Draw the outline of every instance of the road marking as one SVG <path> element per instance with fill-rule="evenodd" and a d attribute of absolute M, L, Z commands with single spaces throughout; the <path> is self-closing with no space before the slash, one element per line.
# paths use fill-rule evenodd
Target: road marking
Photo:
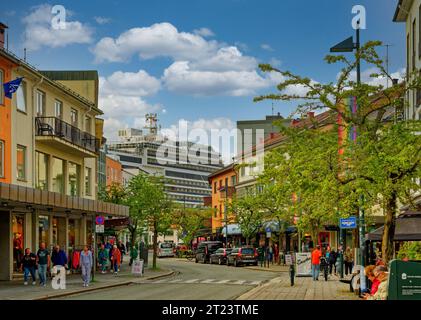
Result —
<path fill-rule="evenodd" d="M 201 279 L 191 279 L 184 282 L 185 283 L 194 283 L 199 281 Z"/>
<path fill-rule="evenodd" d="M 232 280 L 228 279 L 230 280 L 222 280 L 215 283 L 217 284 L 224 284 L 229 282 Z"/>
<path fill-rule="evenodd" d="M 152 282 L 154 283 L 163 283 L 169 281 L 166 279 L 161 279 L 163 280 L 158 280 Z"/>
<path fill-rule="evenodd" d="M 245 280 L 239 280 L 237 281 L 232 283 L 232 284 L 241 285 L 245 283 L 247 281 Z"/>
<path fill-rule="evenodd" d="M 261 283 L 261 281 L 254 281 L 249 284 L 251 285 L 260 285 Z"/>
<path fill-rule="evenodd" d="M 168 282 L 170 283 L 174 283 L 182 281 L 182 279 L 175 279 L 171 281 Z"/>
<path fill-rule="evenodd" d="M 215 279 L 207 279 L 200 282 L 204 284 L 211 283 L 215 283 L 213 282 L 217 280 Z"/>

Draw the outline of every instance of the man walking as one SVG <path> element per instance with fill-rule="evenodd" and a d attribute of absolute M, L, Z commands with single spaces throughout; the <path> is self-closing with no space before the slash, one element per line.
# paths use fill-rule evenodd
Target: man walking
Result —
<path fill-rule="evenodd" d="M 123 244 L 121 240 L 119 240 L 118 243 L 117 248 L 118 246 L 118 250 L 119 250 L 121 255 L 121 259 L 120 263 L 124 262 L 123 261 L 123 257 L 126 251 L 125 245 Z"/>
<path fill-rule="evenodd" d="M 22 264 L 24 272 L 24 285 L 28 285 L 28 278 L 29 274 L 31 275 L 32 279 L 32 285 L 35 285 L 36 283 L 35 269 L 36 265 L 36 255 L 32 253 L 30 249 L 26 247 L 25 252 L 25 253 L 22 259 Z"/>
<path fill-rule="evenodd" d="M 52 253 L 51 260 L 53 264 L 53 266 L 57 266 L 58 268 L 63 267 L 65 268 L 68 261 L 67 258 L 66 254 L 62 249 L 61 250 L 59 245 L 56 245 L 54 250 Z"/>
<path fill-rule="evenodd" d="M 40 242 L 40 247 L 37 253 L 38 274 L 39 275 L 40 285 L 44 287 L 46 286 L 47 276 L 47 270 L 50 266 L 50 254 L 48 250 L 47 251 L 45 242 Z"/>
<path fill-rule="evenodd" d="M 317 245 L 315 249 L 313 251 L 311 255 L 312 272 L 313 280 L 313 281 L 317 281 L 319 276 L 320 268 L 320 259 L 322 255 L 321 251 L 320 250 L 320 245 Z"/>

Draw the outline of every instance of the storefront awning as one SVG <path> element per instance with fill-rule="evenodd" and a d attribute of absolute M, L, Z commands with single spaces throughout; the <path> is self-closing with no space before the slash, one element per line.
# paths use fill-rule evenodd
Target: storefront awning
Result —
<path fill-rule="evenodd" d="M 396 227 L 395 232 L 394 241 L 421 241 L 421 211 L 407 211 L 399 215 L 399 216 L 396 220 Z M 382 241 L 384 226 L 382 226 L 366 235 L 366 239 L 372 241 Z"/>
<path fill-rule="evenodd" d="M 240 224 L 229 224 L 225 227 L 226 226 L 222 227 L 221 233 L 225 236 L 227 232 L 227 228 L 228 230 L 228 235 L 241 235 L 241 229 L 239 225 Z"/>
<path fill-rule="evenodd" d="M 27 209 L 30 208 L 43 210 L 60 211 L 72 213 L 83 213 L 95 215 L 116 216 L 125 217 L 129 217 L 129 208 L 126 206 L 100 201 L 65 195 L 60 193 L 45 191 L 18 185 L 4 183 L 0 183 L 0 199 L 2 207 L 22 207 Z"/>

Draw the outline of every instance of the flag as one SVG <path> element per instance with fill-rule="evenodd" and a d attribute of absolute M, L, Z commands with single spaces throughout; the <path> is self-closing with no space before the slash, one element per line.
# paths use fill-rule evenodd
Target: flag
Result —
<path fill-rule="evenodd" d="M 22 77 L 3 84 L 5 95 L 6 98 L 12 99 L 12 94 L 16 92 L 18 89 L 22 81 L 23 77 Z"/>

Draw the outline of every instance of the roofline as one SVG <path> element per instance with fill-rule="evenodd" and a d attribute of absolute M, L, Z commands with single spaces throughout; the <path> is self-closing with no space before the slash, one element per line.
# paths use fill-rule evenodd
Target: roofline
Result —
<path fill-rule="evenodd" d="M 210 179 L 223 173 L 234 169 L 234 163 L 232 163 L 214 172 L 209 175 L 208 176 L 208 180 L 210 180 Z"/>
<path fill-rule="evenodd" d="M 64 85 L 45 76 L 38 70 L 27 62 L 21 59 L 14 54 L 10 51 L 4 48 L 0 48 L 0 55 L 1 55 L 15 63 L 19 66 L 24 67 L 37 76 L 44 79 L 50 84 L 60 90 L 66 92 L 64 93 L 71 95 L 75 99 L 79 101 L 85 105 L 89 108 L 91 108 L 96 111 L 99 115 L 103 115 L 103 111 L 98 108 L 93 102 L 80 95 L 76 92 L 72 90 Z"/>
<path fill-rule="evenodd" d="M 393 18 L 393 22 L 405 22 L 403 21 L 397 20 L 398 18 L 399 13 L 401 9 L 402 3 L 403 5 L 404 0 L 399 0 L 399 1 L 395 10 L 394 16 Z M 413 1 L 413 0 L 409 0 L 411 1 L 411 6 Z"/>

